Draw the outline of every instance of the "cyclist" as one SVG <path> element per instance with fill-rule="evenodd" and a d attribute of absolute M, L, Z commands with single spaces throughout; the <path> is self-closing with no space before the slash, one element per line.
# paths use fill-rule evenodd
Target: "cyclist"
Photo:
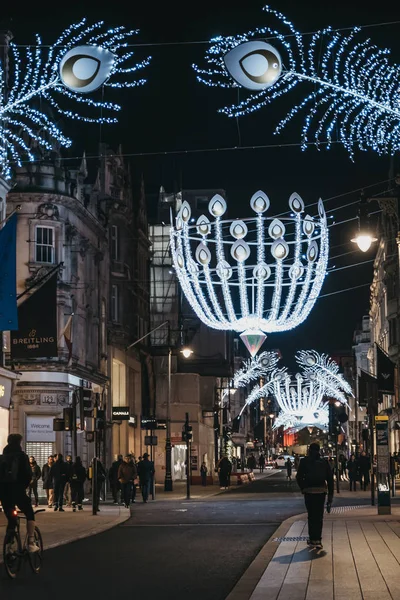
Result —
<path fill-rule="evenodd" d="M 14 531 L 16 527 L 16 517 L 14 514 L 15 505 L 25 514 L 27 521 L 28 545 L 28 552 L 36 552 L 40 550 L 36 544 L 34 538 L 35 518 L 30 498 L 26 495 L 26 490 L 31 480 L 32 474 L 28 456 L 21 448 L 22 436 L 19 434 L 9 434 L 7 441 L 7 445 L 3 451 L 3 463 L 5 467 L 2 471 L 0 482 L 0 499 L 3 509 L 8 521 L 7 532 Z"/>

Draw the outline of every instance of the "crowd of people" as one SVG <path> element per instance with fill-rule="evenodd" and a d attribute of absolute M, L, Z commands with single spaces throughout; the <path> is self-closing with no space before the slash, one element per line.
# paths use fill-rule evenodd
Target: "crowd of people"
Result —
<path fill-rule="evenodd" d="M 92 479 L 92 468 L 86 469 L 78 456 L 74 462 L 71 455 L 67 455 L 65 461 L 62 454 L 55 454 L 48 457 L 47 463 L 40 468 L 34 456 L 29 456 L 29 463 L 31 470 L 31 478 L 26 492 L 31 500 L 33 495 L 36 508 L 39 504 L 38 485 L 41 478 L 43 490 L 46 494 L 48 508 L 53 508 L 54 511 L 64 512 L 64 506 L 72 508 L 73 512 L 83 510 L 84 490 L 85 481 Z M 154 463 L 149 460 L 149 455 L 145 453 L 137 460 L 130 454 L 125 456 L 119 455 L 108 471 L 108 477 L 113 498 L 114 504 L 122 503 L 126 507 L 135 502 L 137 481 L 141 489 L 143 501 L 147 503 L 154 476 Z M 96 507 L 99 511 L 100 498 L 107 476 L 106 471 L 100 460 L 97 460 L 97 487 Z"/>

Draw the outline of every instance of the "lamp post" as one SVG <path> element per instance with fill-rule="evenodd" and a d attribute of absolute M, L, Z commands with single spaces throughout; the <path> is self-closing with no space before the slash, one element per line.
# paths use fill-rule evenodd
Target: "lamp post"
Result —
<path fill-rule="evenodd" d="M 166 467 L 165 474 L 164 491 L 173 491 L 172 472 L 172 458 L 171 435 L 171 419 L 170 415 L 171 393 L 171 382 L 172 360 L 172 353 L 170 339 L 170 329 L 168 326 L 168 375 L 167 398 L 166 432 L 166 444 L 165 448 L 166 454 Z"/>

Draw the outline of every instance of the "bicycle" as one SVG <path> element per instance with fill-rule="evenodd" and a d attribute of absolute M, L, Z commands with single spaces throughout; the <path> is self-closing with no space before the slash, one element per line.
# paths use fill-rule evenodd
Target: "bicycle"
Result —
<path fill-rule="evenodd" d="M 38 574 L 40 571 L 43 559 L 43 541 L 39 528 L 35 525 L 34 536 L 35 542 L 38 546 L 40 550 L 34 553 L 29 553 L 27 548 L 28 540 L 28 534 L 26 533 L 24 544 L 22 546 L 21 537 L 20 520 L 27 518 L 20 512 L 14 509 L 14 514 L 17 518 L 17 524 L 14 531 L 7 531 L 4 539 L 3 548 L 3 559 L 7 575 L 12 579 L 16 578 L 21 566 L 22 560 L 28 560 L 33 573 Z M 45 512 L 45 509 L 38 509 L 33 513 Z"/>

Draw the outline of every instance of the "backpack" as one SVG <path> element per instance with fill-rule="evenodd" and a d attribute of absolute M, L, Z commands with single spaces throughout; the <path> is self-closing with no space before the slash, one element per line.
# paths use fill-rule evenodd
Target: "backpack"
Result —
<path fill-rule="evenodd" d="M 14 453 L 4 454 L 0 455 L 0 483 L 15 483 L 18 481 L 19 467 L 20 464 L 19 455 Z"/>

